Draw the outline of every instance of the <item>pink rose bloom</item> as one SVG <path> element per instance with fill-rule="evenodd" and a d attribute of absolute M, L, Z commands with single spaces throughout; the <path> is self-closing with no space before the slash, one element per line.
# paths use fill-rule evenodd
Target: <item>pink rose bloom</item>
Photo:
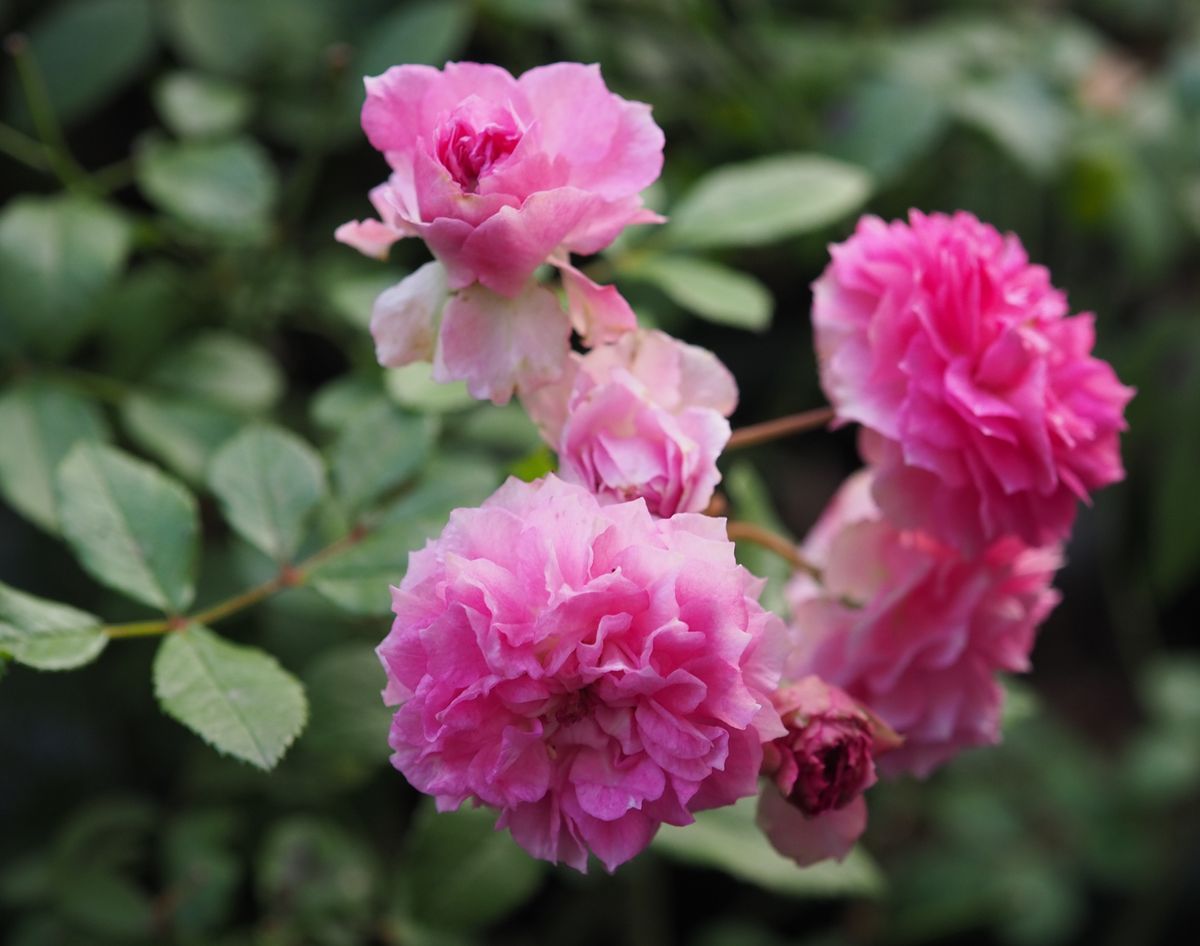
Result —
<path fill-rule="evenodd" d="M 595 348 L 583 356 L 574 355 L 561 381 L 533 392 L 523 401 L 549 443 L 559 452 L 561 477 L 586 487 L 606 502 L 643 498 L 652 514 L 668 518 L 678 512 L 700 512 L 706 507 L 721 476 L 715 464 L 731 433 L 727 419 L 737 404 L 737 386 L 731 374 L 712 353 L 654 330 L 624 334 L 616 343 Z"/>
<path fill-rule="evenodd" d="M 433 294 L 429 276 L 418 271 L 378 301 L 372 325 L 382 363 L 391 366 L 432 359 L 437 381 L 465 380 L 474 395 L 503 404 L 516 386 L 533 387 L 555 379 L 567 355 L 571 322 L 592 345 L 633 328 L 632 311 L 611 287 L 600 287 L 570 265 L 569 253 L 593 254 L 604 248 L 628 225 L 662 220 L 644 207 L 639 193 L 660 175 L 664 138 L 645 104 L 627 101 L 608 91 L 597 67 L 566 62 L 533 69 L 516 78 L 498 66 L 450 62 L 443 71 L 420 65 L 400 65 L 367 80 L 362 122 L 369 139 L 393 167 L 392 177 L 369 193 L 380 219 L 350 222 L 339 227 L 335 237 L 369 255 L 383 257 L 396 239 L 421 237 L 439 261 L 440 294 Z M 571 321 L 557 311 L 553 295 L 531 282 L 536 268 L 547 262 L 561 268 Z"/>
<path fill-rule="evenodd" d="M 907 223 L 864 216 L 850 240 L 831 248 L 832 261 L 814 285 L 813 320 L 823 386 L 841 421 L 863 424 L 863 455 L 878 468 L 875 497 L 897 525 L 925 529 L 973 554 L 1002 535 L 1016 535 L 1032 546 L 1049 545 L 1068 536 L 1078 500 L 1123 477 L 1118 434 L 1125 426 L 1122 411 L 1134 392 L 1120 383 L 1109 365 L 1091 356 L 1094 340 L 1093 315 L 1069 316 L 1065 295 L 1050 284 L 1046 268 L 1030 264 L 1017 237 L 1000 233 L 967 213 L 925 215 L 913 210 Z"/>
<path fill-rule="evenodd" d="M 764 773 L 772 779 L 760 799 L 758 822 L 775 848 L 804 867 L 829 858 L 844 859 L 865 829 L 867 813 L 862 793 L 876 781 L 874 756 L 897 744 L 893 733 L 882 732 L 866 711 L 841 690 L 813 675 L 777 690 L 773 698 L 787 732 L 764 748 Z"/>
<path fill-rule="evenodd" d="M 644 849 L 661 823 L 687 825 L 695 811 L 731 803 L 756 791 L 763 742 L 783 733 L 769 695 L 778 681 L 782 623 L 756 602 L 762 583 L 736 564 L 723 520 L 694 515 L 654 520 L 642 501 L 603 506 L 587 491 L 551 476 L 533 483 L 510 480 L 480 508 L 455 510 L 443 534 L 410 556 L 408 573 L 393 594 L 394 626 L 378 650 L 389 680 L 384 700 L 397 707 L 390 736 L 394 764 L 417 789 L 435 796 L 442 811 L 469 801 L 494 807 L 519 844 L 535 856 L 585 870 L 589 849 L 611 870 Z"/>
<path fill-rule="evenodd" d="M 885 775 L 908 771 L 922 776 L 966 747 L 998 742 L 1002 695 L 996 673 L 1027 671 L 1036 629 L 1060 599 L 1050 584 L 1062 558 L 1058 547 L 1030 548 L 1011 535 L 993 543 L 972 560 L 925 532 L 901 530 L 885 519 L 873 500 L 871 474 L 865 470 L 847 480 L 805 542 L 804 555 L 822 570 L 823 585 L 799 573 L 787 588 L 793 616 L 793 647 L 784 670 L 789 679 L 814 674 L 843 689 L 905 739 L 903 745 L 879 761 Z"/>

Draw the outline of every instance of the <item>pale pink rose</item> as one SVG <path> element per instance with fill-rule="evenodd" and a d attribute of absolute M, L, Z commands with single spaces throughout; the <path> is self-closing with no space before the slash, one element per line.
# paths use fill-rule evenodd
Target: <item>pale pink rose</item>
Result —
<path fill-rule="evenodd" d="M 1017 237 L 1000 233 L 964 211 L 950 216 L 911 211 L 908 223 L 864 216 L 850 240 L 831 248 L 832 261 L 814 285 L 813 320 L 822 384 L 842 423 L 856 421 L 865 427 L 862 446 L 867 460 L 878 468 L 876 497 L 890 518 L 901 526 L 925 529 L 971 553 L 999 537 L 1016 534 L 1030 545 L 1043 546 L 1067 537 L 1080 498 L 1123 477 L 1118 433 L 1126 427 L 1122 410 L 1134 392 L 1120 383 L 1108 364 L 1091 356 L 1095 334 L 1091 314 L 1069 317 L 1065 295 L 1050 284 L 1047 269 L 1030 264 Z"/>
<path fill-rule="evenodd" d="M 645 104 L 627 101 L 607 90 L 598 66 L 564 62 L 535 68 L 515 78 L 499 66 L 449 62 L 444 70 L 418 65 L 395 66 L 380 76 L 367 78 L 362 123 L 369 140 L 394 169 L 388 182 L 372 190 L 370 197 L 380 219 L 344 224 L 336 238 L 373 256 L 385 253 L 390 242 L 410 236 L 421 237 L 445 266 L 452 291 L 478 282 L 502 296 L 518 296 L 539 265 L 571 252 L 591 254 L 605 248 L 627 225 L 662 220 L 644 208 L 639 193 L 658 177 L 662 164 L 663 136 Z"/>
<path fill-rule="evenodd" d="M 843 691 L 812 675 L 778 689 L 772 697 L 787 733 L 764 747 L 763 773 L 771 778 L 760 799 L 758 822 L 775 848 L 804 867 L 829 858 L 844 859 L 866 827 L 866 804 L 861 794 L 876 781 L 874 757 L 896 744 L 893 733 L 880 731 L 875 719 Z"/>
<path fill-rule="evenodd" d="M 561 381 L 522 396 L 525 406 L 559 456 L 561 477 L 584 486 L 605 501 L 622 501 L 642 497 L 653 515 L 669 517 L 677 512 L 699 512 L 706 508 L 720 477 L 716 462 L 731 433 L 727 418 L 737 404 L 737 388 L 733 377 L 714 355 L 699 347 L 685 344 L 657 330 L 625 333 L 614 343 L 595 348 L 583 356 L 573 355 Z"/>
<path fill-rule="evenodd" d="M 533 484 L 510 480 L 480 508 L 456 510 L 441 536 L 410 555 L 407 575 L 393 593 L 394 625 L 378 650 L 387 674 L 386 702 L 397 707 L 390 736 L 394 764 L 417 789 L 435 796 L 442 811 L 470 802 L 494 807 L 519 844 L 535 856 L 585 870 L 589 849 L 611 870 L 645 848 L 661 823 L 689 824 L 695 811 L 721 806 L 756 792 L 763 742 L 783 734 L 770 694 L 777 684 L 783 624 L 756 601 L 763 583 L 736 564 L 723 520 L 694 515 L 655 520 L 640 501 L 602 506 L 588 491 L 550 476 Z"/>
<path fill-rule="evenodd" d="M 822 585 L 807 575 L 796 575 L 787 589 L 793 620 L 793 644 L 784 673 L 791 679 L 812 673 L 843 689 L 904 738 L 904 744 L 878 761 L 885 775 L 908 771 L 923 776 L 964 748 L 998 742 L 1003 694 L 996 673 L 1026 671 L 1037 628 L 1060 599 L 1050 584 L 1062 558 L 1059 547 L 1030 548 L 1012 535 L 995 541 L 973 560 L 927 533 L 899 529 L 885 519 L 872 498 L 871 474 L 865 470 L 847 480 L 802 547 L 805 556 L 822 570 Z"/>

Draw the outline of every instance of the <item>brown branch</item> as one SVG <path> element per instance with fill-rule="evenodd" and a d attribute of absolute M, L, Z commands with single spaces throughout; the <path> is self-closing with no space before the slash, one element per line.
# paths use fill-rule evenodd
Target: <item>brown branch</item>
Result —
<path fill-rule="evenodd" d="M 793 434 L 806 432 L 826 426 L 834 417 L 833 408 L 823 407 L 737 429 L 733 432 L 726 449 L 730 450 L 753 446 Z"/>

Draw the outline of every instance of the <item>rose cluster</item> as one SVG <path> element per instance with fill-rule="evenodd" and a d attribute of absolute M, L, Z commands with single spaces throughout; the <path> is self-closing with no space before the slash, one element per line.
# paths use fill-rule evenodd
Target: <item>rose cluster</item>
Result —
<path fill-rule="evenodd" d="M 435 381 L 464 381 L 473 396 L 500 404 L 516 395 L 558 457 L 558 471 L 530 484 L 511 480 L 479 508 L 456 510 L 442 535 L 411 555 L 403 580 L 393 591 L 394 625 L 378 650 L 387 674 L 394 765 L 443 809 L 485 804 L 530 854 L 585 870 L 591 852 L 610 870 L 645 848 L 661 824 L 686 825 L 699 812 L 760 792 L 759 823 L 778 849 L 801 864 L 846 855 L 866 826 L 865 792 L 880 775 L 925 774 L 963 748 L 997 740 L 1002 693 L 995 674 L 1026 669 L 1036 629 L 1058 600 L 1051 584 L 1079 500 L 1122 477 L 1118 440 L 1130 392 L 1092 352 L 1092 317 L 1071 315 L 1045 270 L 1029 263 L 1019 242 L 966 215 L 912 215 L 908 223 L 864 218 L 814 286 L 813 317 L 822 383 L 839 423 L 857 422 L 868 468 L 846 482 L 799 551 L 808 565 L 789 584 L 790 626 L 758 604 L 762 583 L 736 562 L 725 519 L 708 516 L 739 393 L 730 373 L 712 353 L 643 327 L 615 286 L 596 284 L 571 258 L 604 250 L 629 225 L 661 222 L 639 196 L 661 171 L 663 138 L 647 107 L 609 92 L 597 67 L 562 62 L 514 76 L 496 66 L 454 62 L 441 69 L 401 65 L 367 81 L 362 127 L 392 171 L 369 195 L 379 217 L 342 225 L 338 240 L 378 257 L 400 238 L 418 237 L 435 257 L 377 299 L 370 325 L 381 365 L 431 361 Z"/>

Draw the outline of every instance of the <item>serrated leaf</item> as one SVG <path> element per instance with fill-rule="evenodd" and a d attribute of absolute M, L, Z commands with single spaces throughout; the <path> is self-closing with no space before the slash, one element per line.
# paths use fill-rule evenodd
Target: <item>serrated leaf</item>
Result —
<path fill-rule="evenodd" d="M 871 191 L 871 178 L 862 168 L 829 158 L 805 154 L 783 154 L 718 168 L 700 180 L 672 210 L 662 237 L 672 245 L 692 247 L 748 246 L 763 244 L 815 230 L 840 219 L 860 207 Z"/>
<path fill-rule="evenodd" d="M 431 928 L 458 931 L 478 930 L 512 911 L 538 891 L 547 865 L 521 850 L 507 833 L 495 830 L 496 813 L 485 808 L 475 809 L 464 806 L 459 811 L 438 813 L 431 802 L 424 805 L 407 837 L 399 880 L 401 902 L 408 917 Z"/>
<path fill-rule="evenodd" d="M 761 282 L 745 273 L 699 258 L 679 256 L 656 256 L 643 260 L 625 272 L 628 276 L 654 284 L 679 306 L 709 321 L 755 331 L 765 330 L 772 320 L 773 300 L 768 290 Z"/>
<path fill-rule="evenodd" d="M 290 562 L 300 545 L 309 516 L 327 493 L 325 469 L 320 455 L 299 437 L 276 427 L 258 426 L 248 428 L 224 445 L 213 459 L 209 472 L 209 484 L 220 502 L 226 519 L 239 534 L 258 549 L 279 562 Z"/>
<path fill-rule="evenodd" d="M 739 879 L 781 894 L 805 897 L 865 896 L 878 895 L 883 885 L 882 876 L 873 861 L 858 847 L 841 862 L 827 861 L 804 869 L 775 851 L 755 822 L 757 797 L 742 798 L 733 805 L 698 813 L 694 824 L 682 827 L 663 825 L 653 843 L 655 849 L 681 862 L 721 870 Z"/>
<path fill-rule="evenodd" d="M 125 261 L 130 246 L 130 229 L 123 215 L 98 201 L 65 195 L 53 197 L 17 197 L 0 212 L 0 349 L 20 347 L 57 357 L 69 351 L 91 325 L 98 299 Z"/>
<path fill-rule="evenodd" d="M 138 184 L 144 195 L 160 209 L 200 234 L 233 241 L 258 241 L 266 236 L 279 187 L 276 169 L 261 146 L 249 139 L 237 138 L 219 141 L 192 141 L 181 143 L 151 141 L 136 155 L 136 173 Z"/>
<path fill-rule="evenodd" d="M 58 507 L 53 487 L 54 473 L 59 463 L 77 442 L 108 440 L 110 431 L 102 413 L 92 402 L 63 386 L 43 379 L 17 383 L 0 396 L 0 476 L 0 492 L 13 507 L 33 522 L 52 533 L 58 531 Z"/>
<path fill-rule="evenodd" d="M 194 597 L 194 572 L 199 528 L 196 501 L 187 489 L 155 467 L 109 446 L 78 444 L 60 465 L 56 480 L 64 535 L 85 569 L 99 581 L 146 604 L 171 613 L 182 613 Z"/>
<path fill-rule="evenodd" d="M 76 668 L 94 660 L 106 646 L 109 638 L 102 632 L 100 619 L 90 614 L 66 605 L 33 596 L 0 582 L 0 652 L 7 653 L 18 663 L 40 670 L 64 670 Z"/>
<path fill-rule="evenodd" d="M 193 625 L 167 636 L 160 647 L 153 667 L 154 690 L 164 711 L 219 750 L 266 770 L 272 769 L 305 725 L 308 705 L 301 684 L 270 655 L 258 649 L 230 643 L 205 627 Z"/>
<path fill-rule="evenodd" d="M 197 335 L 182 345 L 174 348 L 161 362 L 151 376 L 151 381 L 167 390 L 198 399 L 227 409 L 252 413 L 267 411 L 277 403 L 284 391 L 285 383 L 277 364 L 262 348 L 233 333 L 216 331 L 208 331 Z"/>
<path fill-rule="evenodd" d="M 120 411 L 121 421 L 129 437 L 140 447 L 190 483 L 196 485 L 202 484 L 210 459 L 244 424 L 244 418 L 226 409 L 178 396 L 135 393 L 123 399 Z"/>
<path fill-rule="evenodd" d="M 330 451 L 330 461 L 336 492 L 350 509 L 360 509 L 391 489 L 403 483 L 416 473 L 427 459 L 437 431 L 435 419 L 406 414 L 382 398 L 362 411 L 350 421 Z"/>

